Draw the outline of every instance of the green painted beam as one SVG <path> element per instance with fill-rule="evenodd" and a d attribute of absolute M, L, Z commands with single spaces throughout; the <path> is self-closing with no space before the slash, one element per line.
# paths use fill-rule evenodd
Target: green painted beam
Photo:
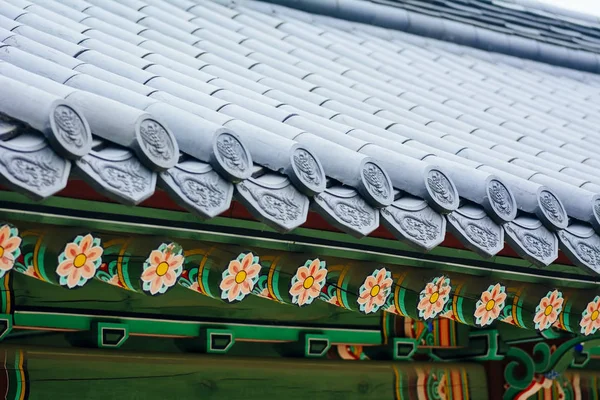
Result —
<path fill-rule="evenodd" d="M 236 340 L 275 341 L 285 341 L 290 342 L 300 340 L 302 332 L 312 333 L 317 332 L 327 337 L 333 344 L 349 344 L 378 345 L 382 343 L 380 330 L 365 329 L 326 328 L 300 325 L 290 326 L 227 322 L 221 323 L 210 322 L 124 317 L 106 315 L 80 314 L 74 314 L 43 312 L 15 311 L 14 316 L 14 329 L 18 330 L 23 328 L 44 330 L 45 329 L 81 331 L 91 330 L 93 321 L 126 324 L 129 330 L 129 335 L 172 336 L 186 338 L 198 337 L 201 330 L 211 328 L 226 329 L 234 333 Z"/>
<path fill-rule="evenodd" d="M 341 257 L 359 260 L 426 268 L 433 268 L 493 278 L 498 280 L 507 279 L 533 283 L 559 283 L 564 287 L 590 288 L 596 286 L 600 281 L 583 270 L 574 266 L 554 264 L 542 270 L 534 267 L 523 259 L 497 256 L 487 260 L 468 250 L 438 247 L 427 254 L 416 252 L 409 247 L 396 240 L 369 237 L 358 239 L 344 233 L 298 228 L 291 234 L 283 235 L 275 232 L 262 223 L 238 219 L 218 217 L 208 221 L 203 221 L 188 212 L 155 209 L 143 207 L 129 207 L 111 203 L 56 197 L 52 197 L 36 204 L 21 194 L 10 192 L 1 192 L 0 219 L 71 226 L 78 226 L 83 228 L 128 233 L 139 233 L 247 245 L 279 250 L 316 253 L 324 256 Z"/>

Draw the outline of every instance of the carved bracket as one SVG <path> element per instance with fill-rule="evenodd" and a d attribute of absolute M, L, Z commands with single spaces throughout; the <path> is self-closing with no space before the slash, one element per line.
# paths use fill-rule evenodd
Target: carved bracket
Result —
<path fill-rule="evenodd" d="M 355 190 L 346 187 L 338 186 L 327 188 L 323 193 L 314 197 L 314 201 L 312 205 L 329 223 L 343 231 L 353 236 L 360 238 L 369 234 L 379 226 L 379 213 L 364 200 Z"/>
<path fill-rule="evenodd" d="M 446 220 L 438 213 L 428 206 L 424 200 L 412 196 L 406 195 L 380 211 L 383 225 L 395 235 L 400 240 L 420 250 L 425 251 L 431 250 L 442 242 L 445 238 L 446 224 Z"/>
<path fill-rule="evenodd" d="M 497 225 L 491 218 L 487 216 L 482 207 L 469 202 L 464 202 L 457 210 L 452 213 L 447 215 L 449 226 L 448 227 L 464 245 L 484 257 L 491 257 L 498 253 L 504 246 L 504 232 L 501 226 Z"/>
<path fill-rule="evenodd" d="M 165 172 L 159 173 L 159 183 L 178 203 L 195 214 L 207 219 L 215 217 L 228 209 L 231 203 L 233 192 L 233 185 L 228 182 L 215 172 L 209 164 L 197 161 L 189 161 L 182 162 Z"/>
<path fill-rule="evenodd" d="M 90 153 L 79 160 L 75 164 L 81 177 L 97 191 L 123 204 L 134 205 L 139 203 L 151 196 L 154 192 L 156 183 L 156 174 L 144 166 L 131 151 L 119 146 L 107 145 L 102 142 L 97 142 L 98 144 Z"/>
<path fill-rule="evenodd" d="M 250 211 L 257 218 L 273 228 L 281 232 L 288 232 L 301 225 L 305 222 L 308 214 L 309 202 L 308 198 L 301 194 L 291 183 L 287 177 L 272 173 L 268 173 L 256 178 L 251 178 L 236 185 L 238 200 L 244 204 Z"/>
<path fill-rule="evenodd" d="M 520 215 L 515 220 L 504 225 L 507 235 L 506 239 L 513 249 L 522 257 L 539 266 L 549 266 L 558 256 L 558 240 L 555 234 L 551 232 L 537 219 L 533 217 L 525 215 Z"/>
<path fill-rule="evenodd" d="M 564 230 L 558 232 L 558 236 L 561 250 L 577 265 L 585 268 L 596 274 L 600 274 L 600 236 L 597 235 L 591 226 L 581 223 L 573 223 Z"/>

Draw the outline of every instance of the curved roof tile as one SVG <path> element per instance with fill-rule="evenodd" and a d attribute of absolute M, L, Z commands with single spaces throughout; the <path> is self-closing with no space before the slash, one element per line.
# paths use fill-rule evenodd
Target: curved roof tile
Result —
<path fill-rule="evenodd" d="M 0 0 L 0 75 L 16 102 L 0 102 L 0 111 L 12 125 L 0 131 L 0 152 L 32 162 L 40 151 L 57 171 L 53 183 L 21 177 L 0 161 L 2 176 L 15 188 L 38 198 L 50 196 L 65 185 L 72 159 L 81 176 L 100 191 L 124 203 L 135 204 L 151 195 L 157 181 L 182 206 L 204 218 L 212 218 L 227 209 L 234 194 L 259 220 L 285 233 L 304 223 L 310 206 L 336 227 L 357 237 L 366 236 L 383 223 L 398 239 L 426 252 L 442 242 L 447 227 L 469 248 L 488 258 L 498 253 L 506 241 L 523 257 L 540 266 L 549 265 L 557 256 L 559 244 L 575 263 L 597 271 L 600 266 L 600 251 L 596 251 L 600 226 L 598 134 L 600 81 L 595 75 L 397 31 L 316 15 L 254 1 L 166 1 Z M 73 152 L 57 139 L 61 128 L 52 117 L 52 107 L 70 107 L 81 120 L 88 143 L 84 150 Z M 388 9 L 396 25 L 403 22 L 413 30 L 443 37 L 464 27 L 449 21 L 437 28 L 417 13 Z M 531 42 L 507 38 L 505 33 L 490 33 L 477 26 L 461 33 L 463 40 L 476 33 L 479 40 L 524 52 Z M 39 105 L 18 108 L 19 101 L 35 96 Z M 538 45 L 535 50 L 549 59 L 560 54 Z M 450 14 L 465 19 L 469 9 Z M 515 29 L 514 20 L 504 29 Z"/>

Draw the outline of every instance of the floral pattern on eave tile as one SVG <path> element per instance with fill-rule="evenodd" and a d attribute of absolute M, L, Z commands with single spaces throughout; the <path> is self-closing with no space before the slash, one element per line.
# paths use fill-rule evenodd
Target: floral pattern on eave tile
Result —
<path fill-rule="evenodd" d="M 152 295 L 163 294 L 176 283 L 183 270 L 183 261 L 184 263 L 183 249 L 177 243 L 162 243 L 157 249 L 152 251 L 144 263 L 141 278 L 143 291 Z"/>
<path fill-rule="evenodd" d="M 9 271 L 14 267 L 15 262 L 21 253 L 20 249 L 21 239 L 18 235 L 18 229 L 7 224 L 5 224 L 0 227 L 0 279 Z"/>
<path fill-rule="evenodd" d="M 292 303 L 301 306 L 308 305 L 312 303 L 319 295 L 326 282 L 327 270 L 325 266 L 325 262 L 318 259 L 307 260 L 304 266 L 299 267 L 296 273 L 291 280 L 291 286 L 289 292 L 292 297 Z"/>
<path fill-rule="evenodd" d="M 476 309 L 474 314 L 476 325 L 483 327 L 489 325 L 499 317 L 502 310 L 504 309 L 507 296 L 505 286 L 496 283 L 495 285 L 490 285 L 487 290 L 482 293 L 476 304 Z"/>
<path fill-rule="evenodd" d="M 596 296 L 592 301 L 587 304 L 586 309 L 582 312 L 582 317 L 579 324 L 581 328 L 580 332 L 587 336 L 596 333 L 600 327 L 600 296 Z"/>
<path fill-rule="evenodd" d="M 391 272 L 386 270 L 384 267 L 380 269 L 377 269 L 369 276 L 365 280 L 359 289 L 359 296 L 357 300 L 360 311 L 366 314 L 377 312 L 385 303 L 391 292 L 393 281 L 391 276 Z"/>
<path fill-rule="evenodd" d="M 81 235 L 77 236 L 74 241 L 66 244 L 65 248 L 58 257 L 58 265 L 56 269 L 56 273 L 59 278 L 59 284 L 70 289 L 82 286 L 95 276 L 96 272 L 102 261 L 101 257 L 103 253 L 100 239 L 94 237 L 90 234 L 86 234 L 85 236 Z"/>
<path fill-rule="evenodd" d="M 232 260 L 222 274 L 222 279 L 220 283 L 221 294 L 221 298 L 228 302 L 241 301 L 251 292 L 258 281 L 261 268 L 259 261 L 259 257 L 250 252 L 240 254 L 236 259 Z"/>
<path fill-rule="evenodd" d="M 535 329 L 540 330 L 544 330 L 549 328 L 557 321 L 562 309 L 564 300 L 561 292 L 557 290 L 548 291 L 548 293 L 540 301 L 536 308 L 535 315 L 533 321 L 535 324 Z"/>
<path fill-rule="evenodd" d="M 445 305 L 448 301 L 451 290 L 450 279 L 444 276 L 440 276 L 435 278 L 430 282 L 427 283 L 424 289 L 420 292 L 419 297 L 420 301 L 417 305 L 417 309 L 419 313 L 419 317 L 426 320 L 431 318 L 435 318 L 438 314 L 442 312 Z"/>

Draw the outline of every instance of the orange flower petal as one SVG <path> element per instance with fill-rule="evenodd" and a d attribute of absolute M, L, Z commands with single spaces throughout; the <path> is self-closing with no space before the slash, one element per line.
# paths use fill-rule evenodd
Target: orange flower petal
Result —
<path fill-rule="evenodd" d="M 386 289 L 391 287 L 393 283 L 393 280 L 390 278 L 385 278 L 381 284 L 381 288 L 383 289 Z"/>
<path fill-rule="evenodd" d="M 91 247 L 93 240 L 92 236 L 90 234 L 86 234 L 82 239 L 79 246 L 80 246 L 81 252 L 82 253 L 86 254 L 86 251 Z"/>
<path fill-rule="evenodd" d="M 254 257 L 253 253 L 247 253 L 243 258 L 241 263 L 241 267 L 244 271 L 245 270 L 253 263 Z"/>
<path fill-rule="evenodd" d="M 88 261 L 94 261 L 98 259 L 102 255 L 103 251 L 103 250 L 100 246 L 97 246 L 90 248 L 85 254 Z"/>
<path fill-rule="evenodd" d="M 10 229 L 8 225 L 2 225 L 0 228 L 0 246 L 4 247 L 4 242 L 10 235 Z"/>
<path fill-rule="evenodd" d="M 248 279 L 244 280 L 240 285 L 240 289 L 242 293 L 242 294 L 246 295 L 250 293 L 252 288 L 250 279 L 249 281 Z"/>
<path fill-rule="evenodd" d="M 157 276 L 156 272 L 157 268 L 157 265 L 151 265 L 145 270 L 144 271 L 141 276 L 141 279 L 146 282 L 151 282 Z"/>
<path fill-rule="evenodd" d="M 418 310 L 425 309 L 430 304 L 429 297 L 426 296 L 426 297 L 419 301 L 417 308 L 420 309 Z"/>
<path fill-rule="evenodd" d="M 157 294 L 161 288 L 162 286 L 163 281 L 162 277 L 156 276 L 156 278 L 155 279 L 151 281 L 150 292 L 153 295 Z"/>
<path fill-rule="evenodd" d="M 150 254 L 149 259 L 151 264 L 156 265 L 156 266 L 161 263 L 164 259 L 165 256 L 164 255 L 161 251 L 157 250 L 153 250 Z"/>
<path fill-rule="evenodd" d="M 252 264 L 246 268 L 247 278 L 247 279 L 251 279 L 258 275 L 261 269 L 261 265 L 259 264 Z"/>
<path fill-rule="evenodd" d="M 307 301 L 309 297 L 308 291 L 304 291 L 304 292 L 300 294 L 298 301 L 298 305 L 304 305 Z"/>
<path fill-rule="evenodd" d="M 56 271 L 59 276 L 64 276 L 62 277 L 68 276 L 70 272 L 74 267 L 72 260 L 67 259 L 62 262 L 58 266 Z"/>
<path fill-rule="evenodd" d="M 556 298 L 556 299 L 552 304 L 553 308 L 562 308 L 562 307 L 564 300 L 562 297 L 560 298 Z"/>
<path fill-rule="evenodd" d="M 506 293 L 504 293 L 500 292 L 494 299 L 497 304 L 500 303 L 504 303 L 505 301 L 507 296 Z"/>
<path fill-rule="evenodd" d="M 476 309 L 474 315 L 477 318 L 481 318 L 486 312 L 485 302 L 484 304 L 482 304 L 478 307 Z"/>
<path fill-rule="evenodd" d="M 240 290 L 241 290 L 240 285 L 235 284 L 231 289 L 228 294 L 228 300 L 231 302 L 235 300 L 239 294 Z"/>
<path fill-rule="evenodd" d="M 91 262 L 87 262 L 80 268 L 81 276 L 86 279 L 90 279 L 94 276 L 95 272 L 95 268 Z"/>
<path fill-rule="evenodd" d="M 377 284 L 381 285 L 383 282 L 386 276 L 386 270 L 382 268 L 378 272 L 375 279 L 376 279 Z"/>
<path fill-rule="evenodd" d="M 235 260 L 231 260 L 228 266 L 228 270 L 229 274 L 235 276 L 238 272 L 242 270 L 242 265 L 239 261 Z"/>
<path fill-rule="evenodd" d="M 77 268 L 73 268 L 67 278 L 67 286 L 70 288 L 74 288 L 80 280 L 81 274 L 80 270 Z"/>
<path fill-rule="evenodd" d="M 312 261 L 309 268 L 309 275 L 314 277 L 320 266 L 320 260 L 318 259 L 316 259 Z"/>
<path fill-rule="evenodd" d="M 365 279 L 364 284 L 364 286 L 366 290 L 366 291 L 370 291 L 375 285 L 377 283 L 375 278 L 373 276 L 369 276 Z"/>
<path fill-rule="evenodd" d="M 235 276 L 231 276 L 231 275 L 223 279 L 220 284 L 220 289 L 224 291 L 232 289 L 235 286 L 237 286 L 237 283 L 235 281 Z"/>
<path fill-rule="evenodd" d="M 18 248 L 21 243 L 21 238 L 17 237 L 13 237 L 9 239 L 4 241 L 4 247 L 3 245 L 4 252 L 12 252 Z"/>
<path fill-rule="evenodd" d="M 165 285 L 170 287 L 171 286 L 175 283 L 177 276 L 175 272 L 173 270 L 169 269 L 163 276 L 163 282 Z"/>
<path fill-rule="evenodd" d="M 314 283 L 308 290 L 310 296 L 315 297 L 319 295 L 321 290 L 321 285 L 317 284 L 319 283 Z"/>
<path fill-rule="evenodd" d="M 365 313 L 371 313 L 373 310 L 374 306 L 373 302 L 374 303 L 373 297 L 369 297 L 367 300 L 365 307 Z"/>
<path fill-rule="evenodd" d="M 290 290 L 290 294 L 293 296 L 298 296 L 305 290 L 303 286 L 303 282 L 302 282 L 299 281 L 292 285 L 292 286 Z"/>
<path fill-rule="evenodd" d="M 315 281 L 321 283 L 321 281 L 325 280 L 327 276 L 328 271 L 325 269 L 320 269 L 312 275 Z"/>
<path fill-rule="evenodd" d="M 0 257 L 0 270 L 7 271 L 5 270 L 10 270 L 14 265 L 14 260 L 11 259 L 11 258 L 4 256 L 2 257 Z"/>

